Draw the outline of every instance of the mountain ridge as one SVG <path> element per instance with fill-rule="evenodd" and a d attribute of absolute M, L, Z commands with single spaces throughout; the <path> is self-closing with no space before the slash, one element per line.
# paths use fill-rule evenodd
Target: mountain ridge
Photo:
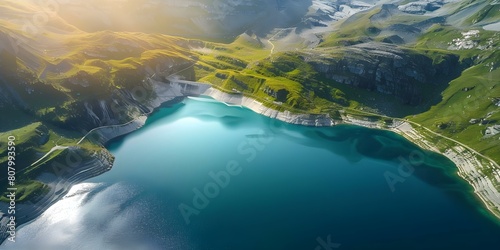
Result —
<path fill-rule="evenodd" d="M 56 151 L 43 161 L 31 166 L 37 159 L 57 146 L 73 147 L 83 135 L 97 127 L 118 125 L 138 118 L 159 106 L 158 100 L 167 100 L 163 94 L 170 93 L 174 96 L 183 96 L 173 83 L 173 75 L 180 79 L 210 83 L 212 87 L 230 94 L 242 94 L 260 101 L 268 108 L 297 113 L 327 114 L 334 120 L 345 120 L 347 115 L 369 120 L 375 116 L 376 123 L 385 123 L 388 116 L 415 122 L 434 132 L 458 141 L 499 162 L 499 148 L 500 94 L 498 86 L 500 77 L 500 32 L 481 28 L 500 22 L 499 3 L 488 1 L 298 1 L 281 1 L 282 6 L 273 10 L 284 15 L 307 4 L 307 11 L 301 9 L 292 21 L 274 22 L 260 31 L 240 24 L 221 42 L 178 37 L 157 33 L 103 30 L 92 32 L 83 31 L 58 14 L 77 4 L 61 4 L 58 12 L 45 13 L 49 18 L 35 26 L 25 26 L 26 22 L 35 20 L 37 5 L 9 0 L 0 5 L 0 12 L 9 14 L 0 16 L 0 110 L 10 120 L 0 125 L 0 149 L 4 150 L 5 138 L 14 132 L 19 139 L 19 151 L 23 156 L 19 163 L 29 174 L 19 176 L 21 186 L 26 187 L 26 201 L 35 200 L 40 194 L 36 190 L 45 184 L 38 175 L 59 159 L 66 163 L 67 151 Z M 108 155 L 97 139 L 78 144 L 77 148 L 84 158 L 93 155 Z M 500 171 L 493 166 L 478 170 L 478 176 L 489 178 L 496 189 L 500 189 Z M 246 9 L 252 1 L 231 1 L 227 8 Z M 6 186 L 6 178 L 1 178 L 0 187 Z M 250 17 L 249 26 L 258 25 Z M 183 93 L 201 93 L 187 89 Z M 0 164 L 5 163 L 7 157 L 1 157 Z M 215 15 L 213 19 L 225 19 Z"/>

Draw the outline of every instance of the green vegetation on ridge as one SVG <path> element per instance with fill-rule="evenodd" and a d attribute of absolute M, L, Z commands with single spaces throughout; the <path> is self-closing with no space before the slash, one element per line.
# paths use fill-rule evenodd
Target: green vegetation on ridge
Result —
<path fill-rule="evenodd" d="M 341 119 L 341 114 L 347 113 L 385 124 L 393 122 L 388 116 L 408 119 L 434 131 L 463 143 L 500 163 L 499 135 L 485 136 L 488 127 L 500 124 L 500 50 L 500 32 L 482 30 L 477 24 L 498 20 L 498 5 L 480 6 L 479 11 L 465 19 L 463 28 L 450 24 L 444 19 L 403 13 L 388 5 L 360 12 L 340 22 L 331 33 L 322 35 L 323 42 L 316 48 L 285 51 L 271 50 L 277 45 L 253 35 L 243 34 L 228 44 L 186 39 L 158 34 L 106 31 L 86 33 L 64 25 L 44 33 L 35 41 L 33 37 L 27 36 L 22 52 L 15 56 L 5 50 L 0 51 L 0 90 L 4 93 L 15 93 L 5 100 L 0 100 L 0 112 L 14 118 L 0 125 L 0 165 L 5 163 L 5 141 L 10 134 L 16 136 L 20 158 L 19 186 L 22 200 L 46 193 L 48 187 L 35 180 L 40 173 L 51 170 L 51 162 L 63 160 L 68 154 L 67 150 L 56 150 L 36 164 L 30 165 L 56 146 L 74 146 L 83 133 L 104 122 L 91 120 L 86 110 L 104 103 L 127 106 L 110 97 L 131 90 L 153 74 L 159 79 L 175 72 L 189 80 L 206 82 L 223 91 L 250 96 L 275 109 L 304 113 L 328 113 L 334 119 Z M 134 109 L 108 118 L 110 124 L 126 122 L 142 111 L 140 102 Z M 87 141 L 77 147 L 88 156 L 103 147 Z M 0 34 L 10 34 L 21 27 L 0 21 Z M 457 15 L 475 1 L 465 1 L 456 5 L 453 15 Z M 105 116 L 104 110 L 94 115 L 101 118 Z M 19 4 L 2 8 L 24 8 Z"/>

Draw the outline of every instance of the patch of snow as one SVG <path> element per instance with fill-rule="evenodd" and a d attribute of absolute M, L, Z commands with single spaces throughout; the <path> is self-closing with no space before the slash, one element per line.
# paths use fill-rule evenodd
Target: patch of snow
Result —
<path fill-rule="evenodd" d="M 311 6 L 313 10 L 321 10 L 327 13 L 333 13 L 337 11 L 337 9 L 331 2 L 322 0 L 314 0 L 312 6 Z"/>
<path fill-rule="evenodd" d="M 414 14 L 423 15 L 432 12 L 436 11 L 442 8 L 445 4 L 459 1 L 461 0 L 422 0 L 420 1 L 416 1 L 412 2 L 402 5 L 398 6 L 398 9 L 403 12 L 409 13 L 410 14 Z"/>
<path fill-rule="evenodd" d="M 319 0 L 313 0 L 311 8 L 312 12 L 316 12 L 321 11 L 329 15 L 333 20 L 337 21 L 344 18 L 348 17 L 359 12 L 370 8 L 374 6 L 379 2 L 384 2 L 382 1 L 370 1 L 366 0 L 362 1 L 361 0 L 355 1 L 341 1 Z"/>

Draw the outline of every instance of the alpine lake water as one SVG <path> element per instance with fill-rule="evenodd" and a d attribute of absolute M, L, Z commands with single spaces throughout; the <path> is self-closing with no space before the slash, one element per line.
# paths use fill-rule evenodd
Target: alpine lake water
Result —
<path fill-rule="evenodd" d="M 114 140 L 107 147 L 117 158 L 111 171 L 73 187 L 69 194 L 32 222 L 21 227 L 17 235 L 17 243 L 4 242 L 3 249 L 253 249 L 500 249 L 500 227 L 497 219 L 490 214 L 473 192 L 472 187 L 459 177 L 453 163 L 443 156 L 422 150 L 402 137 L 391 132 L 348 125 L 318 128 L 288 124 L 259 115 L 246 108 L 231 106 L 204 97 L 187 99 L 181 103 L 159 109 L 147 121 L 144 127 L 126 136 Z"/>

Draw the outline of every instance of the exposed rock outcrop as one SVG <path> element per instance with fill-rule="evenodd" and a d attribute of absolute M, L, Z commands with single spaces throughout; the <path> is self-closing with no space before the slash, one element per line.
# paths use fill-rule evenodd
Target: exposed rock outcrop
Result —
<path fill-rule="evenodd" d="M 333 120 L 326 114 L 296 114 L 289 111 L 278 111 L 274 109 L 267 107 L 262 103 L 251 98 L 244 96 L 241 94 L 229 94 L 212 88 L 206 90 L 203 94 L 211 97 L 219 101 L 235 105 L 240 105 L 248 108 L 255 112 L 271 118 L 283 121 L 288 123 L 309 126 L 331 126 L 335 124 Z"/>
<path fill-rule="evenodd" d="M 82 149 L 78 146 L 67 148 L 62 155 L 51 161 L 51 165 L 38 177 L 38 181 L 42 182 L 50 187 L 49 192 L 43 196 L 35 200 L 31 200 L 25 203 L 16 204 L 16 222 L 17 226 L 30 221 L 38 216 L 42 213 L 50 206 L 65 196 L 71 187 L 76 184 L 110 170 L 113 164 L 114 158 L 106 149 L 93 152 L 88 152 Z M 100 143 L 104 144 L 110 140 L 117 137 L 131 132 L 143 126 L 148 115 L 157 108 L 169 101 L 174 101 L 187 96 L 195 96 L 204 93 L 210 86 L 206 84 L 183 82 L 162 82 L 151 79 L 147 80 L 152 92 L 151 98 L 147 98 L 139 102 L 130 95 L 126 95 L 122 101 L 128 105 L 123 107 L 122 111 L 127 112 L 135 109 L 144 111 L 142 114 L 138 115 L 130 122 L 120 125 L 112 125 L 100 127 L 92 130 L 81 139 L 78 144 L 87 139 L 95 143 Z M 104 103 L 98 106 L 99 111 L 87 107 L 86 111 L 89 119 L 94 119 L 94 121 L 99 121 L 103 118 L 112 116 L 108 113 L 119 114 Z M 8 237 L 7 231 L 8 215 L 1 212 L 8 211 L 9 204 L 0 202 L 0 243 Z M 134 115 L 133 112 L 126 115 Z"/>
<path fill-rule="evenodd" d="M 150 86 L 154 94 L 155 98 L 145 101 L 140 104 L 143 112 L 135 116 L 132 121 L 122 124 L 118 124 L 98 127 L 92 130 L 84 136 L 80 142 L 87 139 L 103 144 L 114 138 L 127 134 L 136 130 L 144 125 L 148 115 L 152 113 L 157 108 L 170 102 L 174 102 L 182 99 L 188 96 L 197 96 L 203 93 L 210 88 L 210 85 L 199 83 L 183 81 L 175 81 L 167 83 L 150 79 L 148 80 Z M 127 98 L 123 101 L 131 106 L 122 106 L 123 110 L 132 110 L 138 106 L 133 106 L 134 101 Z M 111 110 L 111 107 L 103 106 L 99 106 L 99 113 L 104 114 L 103 110 Z M 93 112 L 88 114 L 89 116 L 93 116 Z"/>
<path fill-rule="evenodd" d="M 340 83 L 352 85 L 361 88 L 394 96 L 406 104 L 414 105 L 418 105 L 424 97 L 425 86 L 438 86 L 457 76 L 460 72 L 461 67 L 458 57 L 453 55 L 443 55 L 442 60 L 436 61 L 424 55 L 405 50 L 391 44 L 369 43 L 351 46 L 346 48 L 341 58 L 338 57 L 330 58 L 321 57 L 309 59 L 311 64 L 315 69 L 326 77 Z"/>
<path fill-rule="evenodd" d="M 79 183 L 85 180 L 101 174 L 111 169 L 114 158 L 107 150 L 103 149 L 90 154 L 78 147 L 70 147 L 63 152 L 61 157 L 56 158 L 52 162 L 50 171 L 48 170 L 37 179 L 47 185 L 51 189 L 44 195 L 39 197 L 35 200 L 30 200 L 26 202 L 16 203 L 15 216 L 16 227 L 17 227 L 34 219 L 45 211 L 46 209 L 66 195 L 72 185 Z M 8 211 L 9 204 L 0 201 L 0 242 L 3 242 L 9 235 L 6 230 L 10 215 L 2 213 Z"/>

